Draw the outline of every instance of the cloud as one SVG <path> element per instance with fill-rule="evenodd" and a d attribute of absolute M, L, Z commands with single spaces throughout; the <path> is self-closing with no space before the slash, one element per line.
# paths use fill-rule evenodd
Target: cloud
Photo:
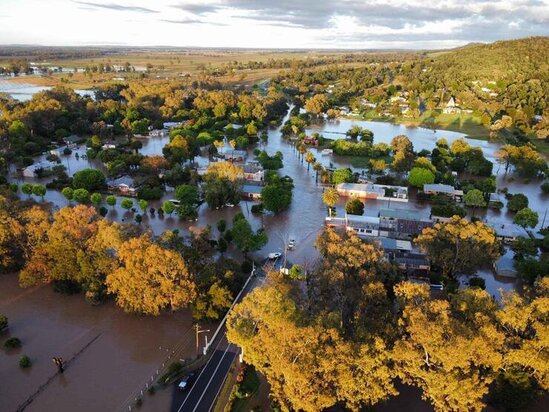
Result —
<path fill-rule="evenodd" d="M 81 1 L 73 1 L 75 3 L 94 8 L 106 9 L 118 11 L 127 11 L 143 13 L 158 13 L 158 11 L 143 7 L 135 6 L 126 6 L 117 4 L 109 3 L 105 4 Z"/>

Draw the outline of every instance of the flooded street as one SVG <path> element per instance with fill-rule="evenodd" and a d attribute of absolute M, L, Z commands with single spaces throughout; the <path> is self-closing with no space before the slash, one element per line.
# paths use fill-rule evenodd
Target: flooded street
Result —
<path fill-rule="evenodd" d="M 156 318 L 127 315 L 112 302 L 96 307 L 90 306 L 81 295 L 68 296 L 55 293 L 50 286 L 46 285 L 23 290 L 17 285 L 17 275 L 5 275 L 0 278 L 0 312 L 8 316 L 10 325 L 8 334 L 2 335 L 2 341 L 8 337 L 15 336 L 22 340 L 22 348 L 17 350 L 0 349 L 0 411 L 14 411 L 57 371 L 51 359 L 55 356 L 70 362 L 64 374 L 56 377 L 36 397 L 26 410 L 31 411 L 104 411 L 127 410 L 127 402 L 166 359 L 172 351 L 176 350 L 175 358 L 193 356 L 195 349 L 194 334 L 191 329 L 191 317 L 189 311 L 181 311 L 174 315 L 166 314 Z M 29 370 L 20 370 L 18 360 L 24 354 L 28 355 L 34 363 Z M 153 400 L 165 410 L 169 407 L 169 395 L 161 392 Z"/>

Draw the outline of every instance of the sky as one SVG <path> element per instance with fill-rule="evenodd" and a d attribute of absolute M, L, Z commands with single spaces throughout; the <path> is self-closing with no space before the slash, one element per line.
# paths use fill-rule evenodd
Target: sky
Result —
<path fill-rule="evenodd" d="M 15 44 L 28 44 L 58 46 L 70 45 L 74 46 L 95 45 L 266 48 L 401 49 L 427 49 L 450 48 L 473 42 L 488 42 L 532 36 L 549 35 L 549 0 L 502 0 L 480 1 L 454 0 L 220 0 L 0 0 L 0 45 Z"/>

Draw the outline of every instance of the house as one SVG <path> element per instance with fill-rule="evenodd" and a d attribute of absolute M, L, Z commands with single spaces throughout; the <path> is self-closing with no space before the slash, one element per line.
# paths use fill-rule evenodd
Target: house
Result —
<path fill-rule="evenodd" d="M 63 142 L 70 148 L 72 148 L 84 140 L 82 137 L 75 135 L 69 135 L 71 136 L 65 137 L 63 138 Z"/>
<path fill-rule="evenodd" d="M 112 144 L 105 144 L 101 146 L 102 150 L 113 149 L 117 148 L 116 147 L 116 145 Z"/>
<path fill-rule="evenodd" d="M 399 253 L 408 252 L 412 252 L 412 242 L 405 240 L 400 240 L 391 238 L 383 237 L 379 237 L 373 241 L 381 248 L 390 259 L 394 259 Z"/>
<path fill-rule="evenodd" d="M 163 125 L 163 129 L 165 129 L 169 130 L 174 128 L 178 128 L 183 126 L 183 123 L 181 122 L 164 122 Z"/>
<path fill-rule="evenodd" d="M 38 163 L 33 164 L 23 169 L 22 173 L 23 177 L 28 178 L 33 178 L 38 177 L 38 175 L 37 171 L 42 170 L 44 171 L 52 169 L 49 163 L 42 162 L 38 162 Z"/>
<path fill-rule="evenodd" d="M 443 194 L 448 196 L 452 198 L 457 201 L 461 201 L 463 198 L 463 191 L 455 189 L 453 186 L 442 184 L 425 184 L 423 188 L 423 192 L 428 195 L 434 195 Z"/>
<path fill-rule="evenodd" d="M 432 220 L 424 218 L 420 212 L 412 210 L 398 209 L 383 209 L 379 211 L 380 223 L 380 235 L 398 239 L 405 239 L 410 240 L 417 236 L 426 228 L 434 226 Z"/>
<path fill-rule="evenodd" d="M 446 105 L 443 109 L 443 113 L 448 114 L 457 114 L 461 113 L 461 110 L 457 104 L 454 97 L 452 95 L 448 101 Z"/>
<path fill-rule="evenodd" d="M 336 189 L 341 196 L 352 197 L 357 197 L 363 199 L 367 199 L 390 200 L 406 202 L 408 201 L 408 189 L 404 187 L 384 185 L 374 184 L 370 182 L 366 183 L 342 183 L 337 185 Z"/>
<path fill-rule="evenodd" d="M 111 180 L 107 182 L 108 189 L 112 191 L 118 191 L 125 194 L 134 195 L 137 190 L 134 184 L 133 179 L 129 176 L 125 175 L 116 179 Z"/>
<path fill-rule="evenodd" d="M 154 137 L 166 137 L 168 134 L 168 130 L 164 128 L 165 129 L 154 129 L 149 132 L 149 136 Z"/>
<path fill-rule="evenodd" d="M 488 207 L 499 209 L 503 208 L 504 203 L 503 202 L 503 198 L 500 194 L 496 193 L 490 193 L 489 196 Z"/>
<path fill-rule="evenodd" d="M 378 106 L 374 103 L 370 102 L 367 100 L 363 98 L 360 101 L 361 105 L 363 105 L 365 107 L 372 108 L 370 109 L 374 109 Z"/>
<path fill-rule="evenodd" d="M 307 136 L 302 141 L 303 144 L 311 146 L 315 146 L 315 147 L 319 145 L 319 141 L 317 137 Z"/>
<path fill-rule="evenodd" d="M 340 113 L 343 115 L 347 115 L 351 112 L 350 111 L 349 107 L 343 106 L 342 105 L 339 109 Z"/>
<path fill-rule="evenodd" d="M 261 166 L 257 163 L 248 163 L 243 166 L 244 175 L 244 179 L 250 181 L 259 182 L 263 182 L 264 180 L 264 170 L 262 166 Z"/>
<path fill-rule="evenodd" d="M 379 217 L 364 216 L 352 215 L 347 215 L 346 230 L 350 232 L 353 232 L 360 236 L 379 237 Z"/>
<path fill-rule="evenodd" d="M 509 250 L 504 254 L 493 264 L 493 268 L 496 275 L 504 277 L 515 278 L 517 277 L 517 271 L 515 268 L 514 252 L 511 250 Z"/>
<path fill-rule="evenodd" d="M 254 185 L 243 185 L 241 192 L 242 196 L 243 197 L 247 199 L 256 200 L 260 200 L 261 196 L 262 186 Z"/>
<path fill-rule="evenodd" d="M 526 231 L 521 227 L 517 225 L 512 223 L 500 224 L 495 223 L 488 225 L 496 232 L 496 237 L 501 241 L 506 244 L 511 243 L 519 237 L 527 235 Z"/>
<path fill-rule="evenodd" d="M 219 156 L 223 158 L 224 160 L 234 162 L 240 162 L 244 161 L 247 156 L 247 152 L 243 150 L 225 149 L 220 152 L 219 151 Z"/>
<path fill-rule="evenodd" d="M 394 258 L 399 268 L 400 269 L 410 274 L 427 274 L 430 272 L 431 268 L 429 260 L 423 255 L 419 253 L 415 252 L 411 252 L 407 253 L 404 253 Z"/>

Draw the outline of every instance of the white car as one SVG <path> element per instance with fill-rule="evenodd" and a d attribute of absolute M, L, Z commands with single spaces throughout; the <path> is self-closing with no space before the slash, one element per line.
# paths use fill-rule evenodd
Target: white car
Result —
<path fill-rule="evenodd" d="M 231 208 L 235 206 L 234 204 L 230 203 L 226 203 L 225 206 L 227 207 L 231 207 Z"/>
<path fill-rule="evenodd" d="M 296 243 L 295 239 L 291 239 L 288 244 L 287 248 L 290 250 L 292 250 L 296 245 Z"/>
<path fill-rule="evenodd" d="M 278 252 L 273 252 L 268 254 L 268 258 L 272 260 L 276 259 L 282 256 L 282 253 Z"/>

